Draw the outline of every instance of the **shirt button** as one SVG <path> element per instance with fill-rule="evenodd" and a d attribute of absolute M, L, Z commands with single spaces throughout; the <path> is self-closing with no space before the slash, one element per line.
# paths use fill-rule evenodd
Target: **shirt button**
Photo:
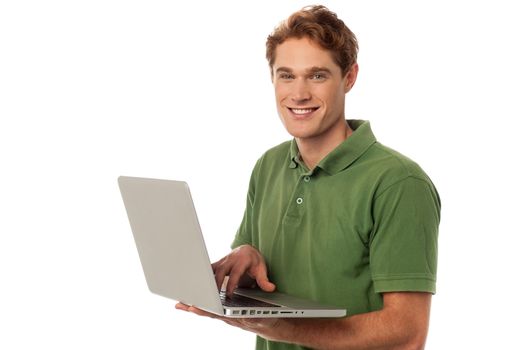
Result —
<path fill-rule="evenodd" d="M 310 176 L 305 176 L 304 179 L 305 182 L 309 182 L 310 180 Z"/>
<path fill-rule="evenodd" d="M 303 198 L 299 197 L 299 199 L 298 197 L 296 201 L 297 203 L 298 204 L 302 204 L 303 202 Z"/>

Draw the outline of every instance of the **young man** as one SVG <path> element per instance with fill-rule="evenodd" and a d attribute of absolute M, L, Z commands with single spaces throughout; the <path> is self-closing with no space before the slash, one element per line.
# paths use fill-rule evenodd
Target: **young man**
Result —
<path fill-rule="evenodd" d="M 323 6 L 303 8 L 283 22 L 267 40 L 267 54 L 274 86 L 278 111 L 284 126 L 294 139 L 269 150 L 258 160 L 251 177 L 245 214 L 232 246 L 232 253 L 212 265 L 219 287 L 228 275 L 227 292 L 231 293 L 237 285 L 256 285 L 267 292 L 278 290 L 291 294 L 345 307 L 349 316 L 341 319 L 222 319 L 227 323 L 258 334 L 257 349 L 299 349 L 303 347 L 330 349 L 419 349 L 424 347 L 429 321 L 431 294 L 435 292 L 438 229 L 440 214 L 440 201 L 432 182 L 414 162 L 377 142 L 368 122 L 345 119 L 345 96 L 352 88 L 358 73 L 356 58 L 358 47 L 354 35 L 336 15 Z M 216 317 L 196 308 L 178 304 L 177 308 L 205 316 Z"/>

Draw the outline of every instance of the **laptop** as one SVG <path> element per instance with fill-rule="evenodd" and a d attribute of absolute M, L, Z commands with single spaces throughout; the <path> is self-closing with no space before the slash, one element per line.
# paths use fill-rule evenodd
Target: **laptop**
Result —
<path fill-rule="evenodd" d="M 237 318 L 296 317 L 342 317 L 346 315 L 345 309 L 320 304 L 314 301 L 298 298 L 278 292 L 267 293 L 255 288 L 237 288 L 232 297 L 227 297 L 223 291 L 218 291 L 211 264 L 187 182 L 178 181 L 120 176 L 118 182 L 147 284 L 151 292 L 204 310 L 221 316 Z"/>

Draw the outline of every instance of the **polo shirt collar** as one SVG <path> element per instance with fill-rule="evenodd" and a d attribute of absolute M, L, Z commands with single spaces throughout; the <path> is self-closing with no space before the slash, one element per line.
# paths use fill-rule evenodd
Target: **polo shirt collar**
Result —
<path fill-rule="evenodd" d="M 352 135 L 339 145 L 318 163 L 317 167 L 322 169 L 330 175 L 333 175 L 347 168 L 363 154 L 370 146 L 376 142 L 376 139 L 372 131 L 369 121 L 359 120 L 347 120 L 347 122 L 353 131 Z M 296 168 L 300 161 L 300 156 L 298 147 L 295 139 L 292 140 L 290 151 L 290 168 Z"/>

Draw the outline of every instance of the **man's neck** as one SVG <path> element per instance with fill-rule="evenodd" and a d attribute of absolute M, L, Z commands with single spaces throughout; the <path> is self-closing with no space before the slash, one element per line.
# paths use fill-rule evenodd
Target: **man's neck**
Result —
<path fill-rule="evenodd" d="M 301 158 L 305 165 L 311 170 L 324 158 L 333 150 L 348 138 L 353 132 L 345 120 L 341 123 L 340 123 L 323 134 L 312 138 L 295 138 Z"/>

